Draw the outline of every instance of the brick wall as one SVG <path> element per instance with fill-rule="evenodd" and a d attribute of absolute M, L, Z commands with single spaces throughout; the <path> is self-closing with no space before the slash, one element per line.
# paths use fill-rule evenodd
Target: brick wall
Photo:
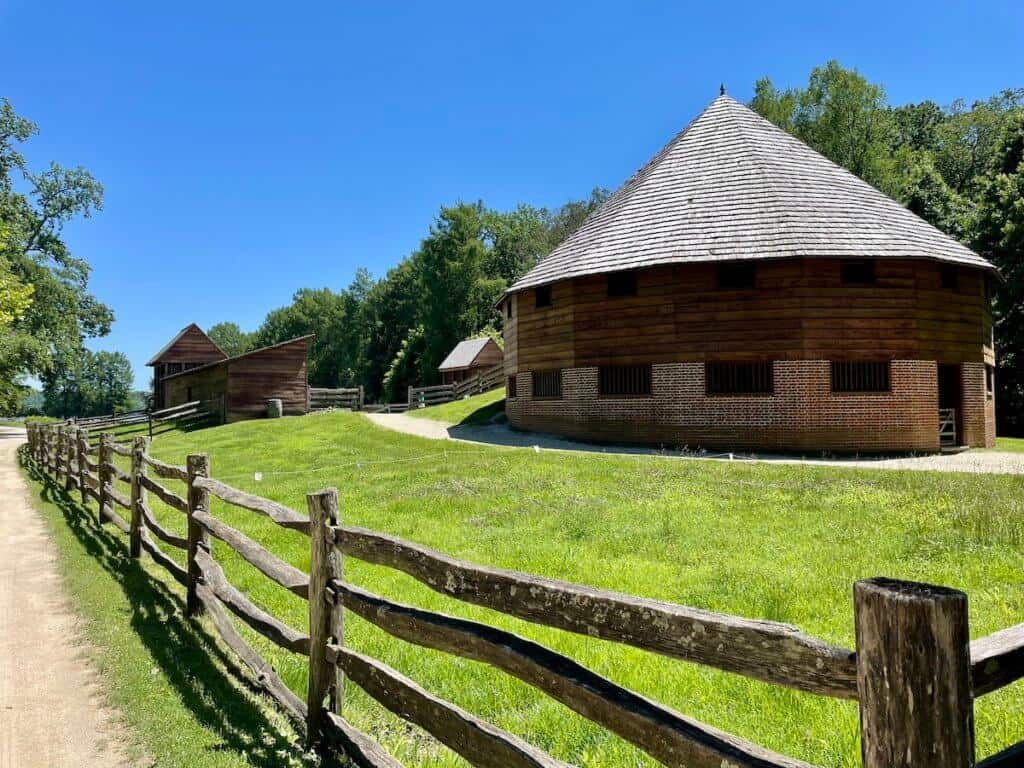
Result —
<path fill-rule="evenodd" d="M 984 363 L 963 363 L 961 367 L 962 407 L 961 425 L 962 435 L 959 442 L 973 446 L 993 447 L 995 439 L 995 408 L 994 397 L 989 396 L 986 389 L 985 372 L 986 368 Z"/>
<path fill-rule="evenodd" d="M 507 401 L 508 420 L 517 428 L 561 434 L 590 440 L 634 442 L 709 448 L 751 448 L 805 451 L 825 450 L 846 452 L 933 451 L 939 448 L 938 424 L 937 369 L 935 361 L 895 360 L 891 366 L 891 393 L 832 394 L 829 361 L 775 361 L 773 396 L 706 396 L 703 363 L 654 364 L 651 398 L 599 398 L 597 367 L 563 369 L 563 397 L 556 400 L 533 400 L 530 372 L 518 373 L 517 398 Z M 972 445 L 991 445 L 994 440 L 994 408 L 985 395 L 984 366 L 964 364 L 964 435 Z"/>

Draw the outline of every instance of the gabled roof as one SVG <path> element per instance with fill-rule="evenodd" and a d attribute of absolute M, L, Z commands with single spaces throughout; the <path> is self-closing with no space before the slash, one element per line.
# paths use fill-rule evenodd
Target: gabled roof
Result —
<path fill-rule="evenodd" d="M 439 371 L 469 368 L 479 355 L 489 344 L 497 346 L 493 339 L 487 337 L 460 341 L 438 367 Z"/>
<path fill-rule="evenodd" d="M 729 96 L 721 95 L 609 198 L 582 226 L 511 287 L 510 292 L 578 276 L 684 262 L 791 258 L 795 257 L 922 258 L 995 270 L 989 262 Z"/>
<path fill-rule="evenodd" d="M 146 363 L 147 367 L 155 365 L 172 352 L 177 345 L 189 336 L 198 349 L 191 351 L 189 359 L 174 362 L 204 362 L 208 360 L 212 361 L 228 357 L 216 343 L 212 341 L 204 331 L 194 322 L 185 327 L 175 336 L 155 355 Z M 198 359 L 194 356 L 198 354 Z"/>
<path fill-rule="evenodd" d="M 305 342 L 315 337 L 315 334 L 311 333 L 271 345 L 266 346 L 230 357 L 225 356 L 223 359 L 216 360 L 187 370 L 181 371 L 165 376 L 160 380 L 165 380 L 191 374 L 218 366 L 227 364 L 253 356 L 264 352 L 300 342 Z"/>

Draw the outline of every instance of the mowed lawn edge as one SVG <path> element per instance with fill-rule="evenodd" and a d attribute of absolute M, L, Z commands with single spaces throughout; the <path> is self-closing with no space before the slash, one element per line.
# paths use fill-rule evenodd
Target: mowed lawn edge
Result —
<path fill-rule="evenodd" d="M 901 576 L 964 588 L 970 596 L 973 637 L 1017 622 L 1024 614 L 1019 575 L 1022 535 L 1020 478 L 762 465 L 744 466 L 681 461 L 653 456 L 607 456 L 514 450 L 423 440 L 377 428 L 358 414 L 336 413 L 238 424 L 157 439 L 153 455 L 180 465 L 189 451 L 209 452 L 214 477 L 304 511 L 304 493 L 329 485 L 339 487 L 343 521 L 419 541 L 465 559 L 750 617 L 788 621 L 825 640 L 852 647 L 852 585 L 855 578 L 877 575 Z M 704 721 L 784 753 L 824 766 L 857 766 L 856 706 L 784 690 L 616 645 L 546 629 L 450 601 L 401 575 L 346 559 L 346 575 L 352 582 L 400 601 L 492 623 L 553 647 L 620 683 Z M 435 692 L 580 766 L 656 765 L 653 760 L 525 686 L 483 666 L 400 643 L 350 615 L 345 629 L 348 645 L 378 657 Z M 386 713 L 351 685 L 346 688 L 345 716 L 374 735 L 408 766 L 463 765 L 445 750 Z M 979 756 L 1024 737 L 1024 699 L 1017 684 L 978 703 Z M 231 579 L 264 607 L 298 628 L 304 628 L 306 604 L 272 585 L 221 547 L 214 546 Z M 308 539 L 276 528 L 246 512 L 215 503 L 214 512 L 301 569 L 308 569 Z M 256 640 L 288 684 L 301 694 L 305 686 L 305 661 Z M 183 533 L 183 517 L 151 499 L 163 523 Z"/>

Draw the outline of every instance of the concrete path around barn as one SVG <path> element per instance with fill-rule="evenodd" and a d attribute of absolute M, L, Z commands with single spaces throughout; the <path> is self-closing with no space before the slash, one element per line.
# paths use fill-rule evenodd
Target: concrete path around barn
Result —
<path fill-rule="evenodd" d="M 17 468 L 16 448 L 24 442 L 25 431 L 0 427 L 0 768 L 111 768 L 129 765 L 111 713 L 98 699 L 98 680 L 88 664 L 88 651 L 76 634 L 76 620 L 66 605 L 57 568 L 55 552 L 44 523 L 31 504 L 27 488 Z"/>
<path fill-rule="evenodd" d="M 897 470 L 909 470 L 1024 475 L 1024 454 L 992 451 L 971 451 L 953 454 L 867 458 L 844 457 L 832 458 L 819 458 L 774 454 L 681 451 L 638 446 L 616 445 L 601 445 L 576 441 L 549 434 L 516 431 L 506 424 L 457 425 L 399 414 L 364 414 L 375 424 L 395 431 L 433 439 L 447 439 L 466 442 L 511 447 L 567 451 L 578 451 L 614 455 L 649 455 L 692 460 L 757 462 Z"/>

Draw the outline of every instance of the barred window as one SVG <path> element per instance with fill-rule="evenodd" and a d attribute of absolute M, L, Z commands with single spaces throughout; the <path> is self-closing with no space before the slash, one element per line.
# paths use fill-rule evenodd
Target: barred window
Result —
<path fill-rule="evenodd" d="M 506 301 L 506 317 L 511 319 L 513 315 L 512 299 L 510 296 Z"/>
<path fill-rule="evenodd" d="M 507 377 L 507 398 L 512 399 L 517 398 L 517 377 L 514 375 Z"/>
<path fill-rule="evenodd" d="M 773 385 L 773 365 L 771 361 L 764 362 L 709 362 L 705 364 L 706 394 L 711 395 L 729 395 L 772 394 L 774 390 Z"/>
<path fill-rule="evenodd" d="M 551 286 L 540 286 L 535 289 L 535 308 L 541 308 L 550 307 L 552 303 L 551 292 Z"/>
<path fill-rule="evenodd" d="M 562 398 L 562 381 L 561 370 L 552 370 L 550 371 L 536 371 L 532 372 L 532 396 L 535 398 Z"/>
<path fill-rule="evenodd" d="M 652 365 L 630 365 L 628 366 L 602 366 L 599 370 L 599 395 L 608 397 L 625 396 L 650 396 L 652 392 Z"/>
<path fill-rule="evenodd" d="M 994 372 L 994 367 L 990 365 L 986 365 L 986 394 L 990 397 L 994 396 L 995 389 Z"/>
<path fill-rule="evenodd" d="M 611 273 L 607 277 L 607 294 L 609 298 L 632 296 L 636 295 L 637 291 L 637 275 L 635 271 Z"/>
<path fill-rule="evenodd" d="M 841 268 L 841 280 L 844 285 L 870 285 L 875 283 L 875 266 L 873 261 L 864 260 L 842 261 Z"/>
<path fill-rule="evenodd" d="M 871 392 L 887 392 L 891 390 L 890 379 L 890 362 L 866 362 L 832 361 L 831 368 L 832 391 L 840 393 Z"/>
<path fill-rule="evenodd" d="M 725 290 L 737 290 L 754 288 L 756 275 L 754 263 L 728 263 L 718 265 L 717 270 L 718 288 Z"/>

